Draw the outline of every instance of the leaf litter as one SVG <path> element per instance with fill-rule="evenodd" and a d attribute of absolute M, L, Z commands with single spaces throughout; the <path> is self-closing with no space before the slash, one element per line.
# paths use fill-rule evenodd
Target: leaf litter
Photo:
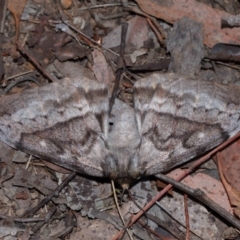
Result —
<path fill-rule="evenodd" d="M 3 64 L 0 68 L 6 70 L 2 80 L 1 94 L 4 94 L 4 87 L 14 81 L 18 75 L 32 70 L 41 86 L 50 82 L 42 71 L 49 72 L 54 79 L 66 77 L 89 76 L 109 85 L 110 94 L 116 70 L 116 58 L 120 52 L 121 34 L 121 23 L 125 22 L 129 24 L 124 55 L 126 68 L 141 66 L 137 72 L 126 71 L 122 80 L 118 94 L 119 98 L 131 106 L 131 97 L 134 80 L 147 75 L 148 69 L 167 71 L 168 68 L 176 73 L 192 76 L 198 75 L 205 79 L 215 80 L 221 82 L 231 81 L 238 85 L 239 81 L 238 62 L 233 64 L 229 58 L 228 44 L 239 44 L 240 36 L 238 29 L 221 28 L 221 20 L 239 13 L 240 7 L 238 2 L 234 1 L 227 6 L 219 5 L 212 6 L 192 0 L 187 2 L 187 12 L 183 9 L 187 1 L 147 1 L 137 0 L 135 5 L 130 1 L 121 2 L 95 1 L 63 1 L 59 4 L 49 0 L 44 3 L 38 0 L 18 1 L 9 0 L 6 14 L 1 10 L 3 29 L 1 39 Z M 28 162 L 27 156 L 1 144 L 0 181 L 0 238 L 5 239 L 76 239 L 115 239 L 116 235 L 123 227 L 118 215 L 108 180 L 85 177 L 77 175 L 59 192 L 55 191 L 70 174 L 58 166 L 46 165 L 44 159 L 34 159 Z M 222 153 L 217 155 L 221 181 L 204 165 L 181 182 L 194 189 L 199 188 L 231 214 L 239 215 L 238 163 L 238 142 L 229 150 L 222 149 Z M 174 188 L 172 194 L 165 196 L 139 219 L 149 227 L 137 223 L 131 227 L 133 239 L 183 239 L 186 232 L 183 193 Z M 197 201 L 188 197 L 188 207 L 190 222 L 191 239 L 228 239 L 233 236 L 238 237 L 237 231 L 231 228 L 228 223 Z M 131 189 L 134 202 L 125 194 L 122 199 L 121 211 L 127 222 L 156 195 L 158 190 L 155 177 L 136 183 Z M 225 44 L 226 49 L 221 60 L 227 57 L 228 65 L 216 60 L 210 61 L 204 50 L 220 42 Z M 24 79 L 10 90 L 12 92 L 20 91 L 24 88 L 37 87 L 34 83 Z M 24 216 L 54 191 L 54 196 L 33 215 Z M 28 56 L 16 51 L 16 41 L 21 42 L 28 51 Z M 164 41 L 159 41 L 155 31 L 148 22 L 157 23 L 157 29 L 163 37 Z M 124 103 L 120 102 L 115 114 L 125 107 Z M 171 223 L 167 227 L 159 222 Z M 160 64 L 163 59 L 167 61 L 165 65 Z M 38 69 L 37 62 L 43 70 Z M 129 237 L 125 233 L 124 240 Z M 176 171 L 169 174 L 175 175 Z M 218 173 L 216 166 L 214 171 Z"/>

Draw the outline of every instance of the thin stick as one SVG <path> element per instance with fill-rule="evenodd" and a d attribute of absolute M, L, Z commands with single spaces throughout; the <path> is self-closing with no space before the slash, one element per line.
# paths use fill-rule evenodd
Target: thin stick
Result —
<path fill-rule="evenodd" d="M 118 91 L 122 74 L 125 70 L 124 56 L 126 39 L 127 31 L 128 27 L 128 23 L 125 23 L 122 25 L 121 38 L 120 53 L 118 58 L 117 61 L 117 69 L 116 78 L 112 94 L 109 105 L 109 115 L 111 112 L 112 108 L 114 104 L 115 99 L 117 95 L 117 91 Z"/>
<path fill-rule="evenodd" d="M 27 170 L 29 166 L 32 159 L 32 155 L 29 155 L 29 156 L 25 169 Z"/>
<path fill-rule="evenodd" d="M 239 230 L 240 230 L 240 221 L 230 213 L 223 208 L 217 204 L 205 194 L 202 190 L 198 189 L 192 189 L 189 187 L 173 179 L 162 174 L 158 174 L 157 177 L 164 181 L 169 183 L 173 186 L 176 187 L 182 191 L 185 192 L 195 198 L 200 202 L 201 202 L 211 209 L 216 212 L 231 224 Z"/>
<path fill-rule="evenodd" d="M 186 238 L 184 239 L 189 240 L 190 240 L 190 228 L 189 219 L 188 204 L 188 197 L 186 193 L 184 195 L 184 208 L 185 214 L 186 230 Z"/>
<path fill-rule="evenodd" d="M 30 73 L 34 72 L 34 70 L 29 70 L 31 71 L 27 71 L 22 73 L 16 74 L 5 79 L 3 80 L 7 81 L 11 79 L 19 77 Z"/>
<path fill-rule="evenodd" d="M 118 56 L 120 55 L 110 49 L 106 48 L 100 44 L 96 41 L 92 39 L 82 32 L 80 31 L 72 25 L 67 22 L 68 21 L 63 21 L 63 23 L 67 25 L 70 28 L 76 32 L 80 34 L 81 38 L 90 46 L 93 47 L 95 46 L 100 47 L 100 48 L 105 50 L 117 56 Z"/>
<path fill-rule="evenodd" d="M 163 38 L 161 35 L 158 30 L 149 18 L 146 18 L 147 21 L 150 26 L 154 32 L 158 39 L 161 45 L 165 44 L 164 43 Z"/>
<path fill-rule="evenodd" d="M 13 218 L 8 216 L 0 215 L 0 219 L 4 219 L 8 220 L 9 219 L 14 221 L 14 222 L 29 223 L 36 222 L 45 221 L 45 218 L 38 218 L 40 217 L 34 218 Z"/>
<path fill-rule="evenodd" d="M 56 82 L 56 81 L 49 73 L 44 70 L 44 69 L 31 55 L 28 50 L 26 50 L 18 41 L 16 44 L 18 49 L 21 53 L 26 55 L 36 68 L 48 79 L 52 82 Z"/>
<path fill-rule="evenodd" d="M 67 178 L 65 178 L 63 182 L 49 195 L 40 202 L 39 202 L 37 206 L 25 212 L 24 216 L 28 216 L 28 217 L 32 216 L 41 208 L 55 196 L 59 194 L 59 192 L 61 192 L 64 187 L 66 187 L 69 182 L 76 176 L 76 172 L 72 172 Z"/>
<path fill-rule="evenodd" d="M 184 239 L 184 236 L 183 236 L 181 231 L 176 227 L 178 230 L 172 228 L 173 222 L 166 222 L 155 216 L 151 214 L 147 213 L 145 213 L 148 219 L 149 219 L 154 222 L 159 226 L 166 230 L 167 231 L 173 236 L 177 239 L 182 240 Z M 174 220 L 180 224 L 182 223 L 180 223 L 174 219 Z"/>
<path fill-rule="evenodd" d="M 113 191 L 113 192 L 115 203 L 116 204 L 119 215 L 123 224 L 124 226 L 125 224 L 125 222 L 123 217 L 121 213 L 121 210 L 120 210 L 116 194 L 114 181 L 112 180 L 111 179 L 111 183 Z M 133 240 L 131 235 L 128 229 L 126 229 L 127 232 L 130 239 Z"/>
<path fill-rule="evenodd" d="M 91 8 L 89 9 L 101 8 L 112 7 L 119 6 L 123 5 L 120 3 L 116 3 L 112 4 L 105 4 L 92 6 L 79 8 L 77 11 L 89 10 L 87 9 Z"/>

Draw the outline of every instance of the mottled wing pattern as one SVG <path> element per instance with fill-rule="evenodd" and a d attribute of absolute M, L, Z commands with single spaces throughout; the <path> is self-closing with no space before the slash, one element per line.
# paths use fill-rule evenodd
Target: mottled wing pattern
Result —
<path fill-rule="evenodd" d="M 50 84 L 43 87 L 26 90 L 18 94 L 7 95 L 0 98 L 0 140 L 13 147 L 43 158 L 70 169 L 83 173 L 95 176 L 103 176 L 102 161 L 104 161 L 107 150 L 105 144 L 108 136 L 108 94 L 105 86 L 95 81 L 82 77 L 80 78 L 59 80 L 59 82 Z"/>
<path fill-rule="evenodd" d="M 134 87 L 134 101 L 137 123 L 141 138 L 141 143 L 139 153 L 139 165 L 144 167 L 146 175 L 150 175 L 165 171 L 194 157 L 216 146 L 240 130 L 240 88 L 232 85 L 225 85 L 193 79 L 189 79 L 172 74 L 154 74 L 149 77 L 138 81 Z"/>

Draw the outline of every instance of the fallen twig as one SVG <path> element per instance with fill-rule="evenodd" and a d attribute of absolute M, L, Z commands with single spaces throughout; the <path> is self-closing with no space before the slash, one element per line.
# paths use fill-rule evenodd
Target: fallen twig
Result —
<path fill-rule="evenodd" d="M 21 53 L 26 55 L 37 69 L 48 79 L 52 82 L 56 82 L 56 81 L 49 73 L 45 71 L 43 67 L 34 59 L 28 51 L 29 50 L 27 50 L 18 42 L 16 43 L 18 50 L 20 50 Z"/>
<path fill-rule="evenodd" d="M 73 172 L 65 179 L 64 180 L 61 185 L 60 185 L 49 195 L 40 202 L 39 202 L 37 206 L 33 208 L 28 211 L 25 212 L 24 216 L 28 216 L 28 217 L 32 216 L 41 208 L 55 196 L 57 196 L 66 185 L 76 176 L 76 172 Z"/>

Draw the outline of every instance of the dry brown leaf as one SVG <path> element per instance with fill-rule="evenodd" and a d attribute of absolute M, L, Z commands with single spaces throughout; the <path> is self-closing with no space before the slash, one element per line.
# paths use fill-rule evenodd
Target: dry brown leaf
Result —
<path fill-rule="evenodd" d="M 180 182 L 191 188 L 195 189 L 199 189 L 203 191 L 208 197 L 227 211 L 231 213 L 233 212 L 232 208 L 231 207 L 225 190 L 222 183 L 219 181 L 203 173 L 197 173 L 192 176 L 190 175 L 185 178 Z M 175 178 L 182 173 L 182 169 L 177 169 L 167 174 L 170 177 Z"/>
<path fill-rule="evenodd" d="M 69 9 L 72 5 L 72 0 L 61 0 L 60 2 L 61 6 L 65 9 Z"/>
<path fill-rule="evenodd" d="M 221 177 L 222 182 L 227 192 L 231 205 L 235 207 L 234 209 L 234 213 L 239 217 L 240 217 L 239 212 L 240 214 L 240 181 L 239 177 L 240 171 L 240 140 L 238 140 L 220 152 L 219 152 L 215 158 L 217 160 L 219 171 L 219 173 Z"/>
<path fill-rule="evenodd" d="M 27 0 L 8 0 L 8 8 L 9 10 L 12 14 L 15 20 L 16 28 L 16 42 L 18 39 L 19 35 L 19 31 L 20 19 L 24 8 L 26 4 Z"/>
<path fill-rule="evenodd" d="M 219 163 L 220 163 L 224 174 L 224 176 L 230 185 L 235 189 L 240 192 L 240 181 L 239 177 L 240 173 L 240 140 L 238 140 L 223 150 L 217 155 Z"/>
<path fill-rule="evenodd" d="M 15 198 L 18 199 L 20 199 L 25 200 L 29 198 L 29 196 L 28 192 L 27 192 L 23 190 L 21 191 L 20 191 L 15 194 Z"/>
<path fill-rule="evenodd" d="M 141 10 L 157 18 L 163 19 L 165 21 L 173 24 L 174 23 L 185 16 L 190 18 L 203 24 L 204 34 L 204 42 L 207 46 L 211 47 L 220 42 L 225 43 L 231 43 L 240 44 L 240 35 L 239 28 L 227 28 L 221 29 L 221 18 L 232 16 L 232 15 L 226 12 L 214 9 L 207 5 L 199 2 L 195 0 L 177 0 L 167 1 L 163 0 L 159 1 L 151 0 L 136 0 Z"/>
<path fill-rule="evenodd" d="M 115 77 L 113 73 L 111 68 L 107 62 L 103 54 L 103 53 L 96 49 L 92 52 L 93 60 L 93 65 L 92 69 L 94 73 L 96 78 L 99 82 L 107 84 L 109 86 L 111 86 L 113 83 L 115 79 Z"/>

